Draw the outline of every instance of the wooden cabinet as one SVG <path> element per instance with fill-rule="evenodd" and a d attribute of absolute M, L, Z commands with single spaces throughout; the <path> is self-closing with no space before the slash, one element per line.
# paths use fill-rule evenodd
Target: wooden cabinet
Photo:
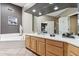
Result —
<path fill-rule="evenodd" d="M 45 56 L 68 56 L 66 55 L 71 56 L 79 56 L 79 47 L 74 46 L 68 43 L 63 42 L 54 40 L 52 39 L 53 40 L 49 39 L 46 39 L 32 36 L 26 36 L 25 39 L 25 47 L 29 48 L 31 50 L 39 55 L 43 56 L 47 55 Z"/>
<path fill-rule="evenodd" d="M 46 39 L 46 55 L 49 56 L 63 56 L 64 55 L 63 50 L 63 42 L 56 41 L 52 40 Z"/>
<path fill-rule="evenodd" d="M 30 50 L 31 46 L 31 41 L 30 36 L 25 36 L 25 47 L 29 48 Z"/>
<path fill-rule="evenodd" d="M 36 52 L 37 46 L 37 38 L 35 37 L 31 37 L 31 50 L 35 52 Z"/>
<path fill-rule="evenodd" d="M 50 45 L 56 46 L 62 48 L 63 48 L 63 42 L 53 40 L 47 39 L 46 38 L 46 43 Z"/>
<path fill-rule="evenodd" d="M 40 55 L 45 55 L 45 39 L 39 38 L 38 37 L 26 36 L 25 42 L 25 46 L 34 52 Z"/>
<path fill-rule="evenodd" d="M 79 56 L 79 47 L 74 46 L 70 44 L 68 44 L 68 56 Z"/>
<path fill-rule="evenodd" d="M 44 56 L 45 56 L 45 39 L 39 38 L 37 40 L 37 54 Z"/>

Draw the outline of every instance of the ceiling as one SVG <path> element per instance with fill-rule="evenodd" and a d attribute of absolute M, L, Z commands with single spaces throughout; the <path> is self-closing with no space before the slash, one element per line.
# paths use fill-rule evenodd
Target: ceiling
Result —
<path fill-rule="evenodd" d="M 37 3 L 10 3 L 15 5 L 21 7 L 23 7 L 23 10 L 26 10 L 30 8 Z"/>
<path fill-rule="evenodd" d="M 18 6 L 23 7 L 27 4 L 25 3 L 11 3 Z"/>
<path fill-rule="evenodd" d="M 62 9 L 69 8 L 77 8 L 77 3 L 55 3 L 51 4 L 47 3 L 37 3 L 35 4 L 30 8 L 26 10 L 25 11 L 25 12 L 30 13 L 36 16 L 39 16 L 39 14 L 37 13 L 41 12 L 43 16 L 44 15 L 45 15 L 49 13 L 54 12 L 61 10 L 62 10 L 65 11 Z M 58 10 L 54 10 L 54 8 L 56 5 L 59 9 Z M 31 11 L 34 9 L 37 11 L 35 13 Z M 59 11 L 61 12 L 63 11 Z"/>
<path fill-rule="evenodd" d="M 57 11 L 46 14 L 46 15 L 51 16 L 58 16 L 62 13 L 68 9 L 67 8 Z"/>
<path fill-rule="evenodd" d="M 67 16 L 71 14 L 77 13 L 78 11 L 78 9 L 76 8 L 67 8 L 57 11 L 46 14 L 46 15 L 50 16 L 54 16 L 58 17 L 63 16 Z M 66 13 L 65 14 L 65 12 L 66 12 Z"/>
<path fill-rule="evenodd" d="M 37 3 L 26 3 L 24 6 L 23 10 L 26 10 L 30 8 Z"/>

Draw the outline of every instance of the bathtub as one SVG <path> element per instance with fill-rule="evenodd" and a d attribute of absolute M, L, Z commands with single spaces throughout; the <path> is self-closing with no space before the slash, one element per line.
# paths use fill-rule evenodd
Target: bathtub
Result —
<path fill-rule="evenodd" d="M 12 41 L 23 40 L 23 36 L 20 36 L 19 33 L 13 33 L 9 34 L 0 34 L 0 41 Z"/>

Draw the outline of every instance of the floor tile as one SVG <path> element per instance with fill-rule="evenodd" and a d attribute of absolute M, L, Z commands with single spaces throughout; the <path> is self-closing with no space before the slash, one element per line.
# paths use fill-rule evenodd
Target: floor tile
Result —
<path fill-rule="evenodd" d="M 16 35 L 15 35 L 11 37 L 12 36 L 7 34 L 7 36 L 6 35 L 2 35 L 2 38 L 1 39 L 4 39 L 5 41 L 0 41 L 0 56 L 36 56 L 35 54 L 25 48 L 25 43 L 24 40 L 19 40 L 19 38 L 18 38 L 20 36 L 16 37 Z M 16 40 L 18 38 L 18 40 Z M 12 39 L 11 41 L 10 39 Z M 9 40 L 8 42 L 7 40 Z M 9 36 L 7 37 L 7 36 Z M 13 41 L 14 40 L 14 41 Z"/>

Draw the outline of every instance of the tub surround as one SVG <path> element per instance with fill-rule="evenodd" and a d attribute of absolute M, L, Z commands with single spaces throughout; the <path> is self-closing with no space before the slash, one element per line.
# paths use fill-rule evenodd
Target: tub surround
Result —
<path fill-rule="evenodd" d="M 23 37 L 22 39 L 22 35 L 21 37 L 19 33 L 11 33 L 9 34 L 0 34 L 0 39 L 1 43 L 3 41 L 22 41 Z"/>
<path fill-rule="evenodd" d="M 48 34 L 41 34 L 34 33 L 30 34 L 24 34 L 26 35 L 38 37 L 47 39 L 51 40 L 55 40 L 63 42 L 69 43 L 77 47 L 79 47 L 79 39 L 76 35 L 76 38 L 70 38 L 62 37 L 62 35 L 57 35 L 56 33 L 55 37 L 50 37 L 50 35 Z"/>
<path fill-rule="evenodd" d="M 19 33 L 19 25 L 23 24 L 22 23 L 22 8 L 17 6 L 10 3 L 1 3 L 1 34 L 15 33 Z M 13 17 L 11 18 L 15 17 L 17 20 L 17 25 L 13 25 L 13 26 L 9 24 L 8 25 L 8 21 L 9 17 Z"/>

